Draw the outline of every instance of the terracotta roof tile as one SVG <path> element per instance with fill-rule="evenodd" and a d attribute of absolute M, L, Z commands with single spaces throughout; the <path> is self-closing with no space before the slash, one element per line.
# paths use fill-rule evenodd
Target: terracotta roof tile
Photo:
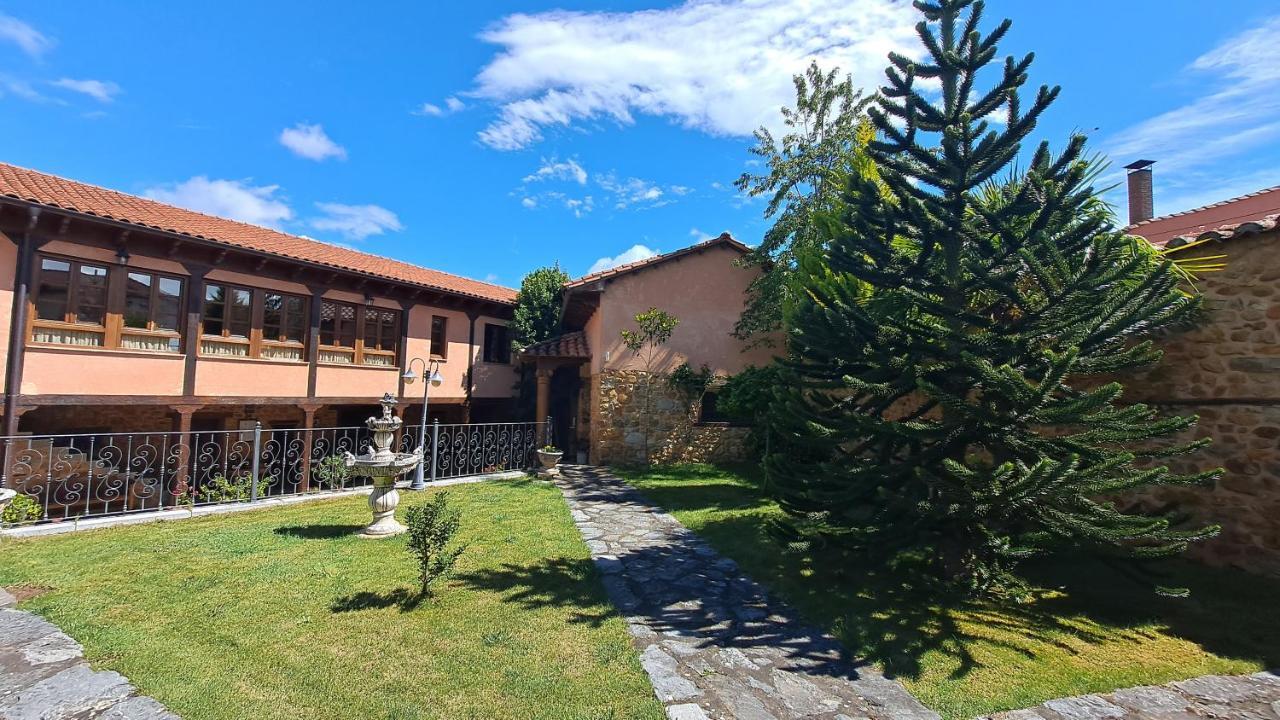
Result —
<path fill-rule="evenodd" d="M 261 227 L 171 206 L 156 201 L 7 164 L 0 162 L 0 195 L 21 200 L 227 245 L 375 276 L 385 279 L 505 304 L 513 304 L 517 292 L 512 289 Z"/>
<path fill-rule="evenodd" d="M 1221 227 L 1238 226 L 1263 220 L 1270 216 L 1280 214 L 1280 186 L 1275 186 L 1201 207 L 1150 219 L 1125 228 L 1128 233 L 1141 236 L 1157 245 L 1162 245 L 1174 238 L 1194 237 Z"/>
<path fill-rule="evenodd" d="M 527 347 L 521 352 L 524 357 L 570 358 L 590 358 L 590 352 L 584 332 L 580 331 L 574 331 Z"/>
<path fill-rule="evenodd" d="M 750 252 L 750 248 L 732 237 L 726 232 L 715 238 L 681 249 L 586 275 L 565 284 L 564 288 L 576 288 L 596 281 L 613 277 L 656 265 L 689 254 L 701 251 L 717 245 L 724 245 L 745 253 Z"/>
<path fill-rule="evenodd" d="M 1207 230 L 1194 234 L 1180 235 L 1167 240 L 1165 246 L 1175 248 L 1199 240 L 1205 240 L 1209 239 L 1223 241 L 1275 230 L 1280 228 L 1280 214 L 1273 214 L 1260 219 L 1223 225 L 1211 230 Z"/>

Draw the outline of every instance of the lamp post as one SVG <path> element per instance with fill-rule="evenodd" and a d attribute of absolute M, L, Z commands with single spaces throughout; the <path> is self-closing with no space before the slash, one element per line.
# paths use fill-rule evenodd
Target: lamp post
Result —
<path fill-rule="evenodd" d="M 439 371 L 440 360 L 424 360 L 420 358 L 413 358 L 408 362 L 408 367 L 402 377 L 407 386 L 416 381 L 417 377 L 413 370 L 414 362 L 420 362 L 423 366 L 423 409 L 419 434 L 419 451 L 423 457 L 423 461 L 419 463 L 416 469 L 414 479 L 408 488 L 412 490 L 423 490 L 426 486 L 424 471 L 425 461 L 425 433 L 429 401 L 429 391 L 432 386 L 438 387 L 444 381 Z"/>

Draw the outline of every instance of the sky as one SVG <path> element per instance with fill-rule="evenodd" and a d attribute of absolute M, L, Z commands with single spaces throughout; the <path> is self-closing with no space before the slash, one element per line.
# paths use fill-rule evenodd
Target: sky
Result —
<path fill-rule="evenodd" d="M 768 226 L 762 200 L 742 196 L 732 186 L 739 174 L 758 169 L 749 150 L 753 128 L 779 126 L 779 108 L 795 99 L 790 77 L 813 60 L 842 70 L 869 91 L 881 85 L 887 52 L 919 53 L 914 13 L 904 0 L 689 0 L 685 2 L 383 2 L 163 3 L 152 0 L 0 2 L 0 160 L 511 287 L 532 269 L 557 262 L 572 276 L 682 247 L 725 231 L 753 245 Z M 1280 4 L 1272 0 L 1075 0 L 1067 2 L 988 1 L 986 28 L 1005 16 L 1015 21 L 1000 54 L 1037 53 L 1029 81 L 1064 87 L 1035 134 L 1060 146 L 1073 130 L 1088 133 L 1092 148 L 1111 160 L 1108 185 L 1123 183 L 1122 166 L 1139 158 L 1155 160 L 1156 214 L 1187 209 L 1280 183 Z M 1123 191 L 1107 195 L 1123 209 Z"/>

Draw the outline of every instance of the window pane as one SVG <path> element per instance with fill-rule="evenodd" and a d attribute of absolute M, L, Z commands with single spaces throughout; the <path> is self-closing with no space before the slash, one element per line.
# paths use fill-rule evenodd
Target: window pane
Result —
<path fill-rule="evenodd" d="M 447 342 L 446 335 L 447 319 L 439 316 L 433 316 L 430 343 L 430 351 L 433 356 L 443 358 L 447 357 Z"/>
<path fill-rule="evenodd" d="M 157 307 L 153 318 L 157 329 L 177 331 L 180 325 L 181 309 L 182 281 L 174 278 L 159 278 L 157 297 Z"/>
<path fill-rule="evenodd" d="M 249 290 L 237 288 L 231 288 L 228 293 L 227 314 L 227 328 L 231 336 L 247 338 L 250 332 L 252 316 L 251 310 L 252 294 Z"/>
<path fill-rule="evenodd" d="M 280 340 L 282 335 L 284 297 L 277 293 L 264 293 L 263 330 L 264 338 L 270 340 Z"/>
<path fill-rule="evenodd" d="M 320 330 L 320 341 L 322 345 L 334 345 L 336 323 L 337 309 L 335 305 L 328 301 L 323 301 L 321 309 Z"/>
<path fill-rule="evenodd" d="M 345 347 L 354 347 L 356 335 L 356 308 L 351 305 L 337 305 L 338 312 L 335 344 Z"/>
<path fill-rule="evenodd" d="M 284 331 L 286 339 L 298 342 L 303 342 L 307 324 L 305 300 L 301 297 L 287 296 L 285 302 L 285 317 L 286 321 Z"/>
<path fill-rule="evenodd" d="M 151 275 L 146 273 L 130 272 L 127 276 L 125 295 L 124 326 L 131 328 L 147 328 L 150 315 L 151 290 L 153 279 Z"/>
<path fill-rule="evenodd" d="M 485 331 L 483 355 L 485 362 L 506 363 L 510 361 L 510 348 L 507 339 L 507 326 L 486 323 Z"/>
<path fill-rule="evenodd" d="M 399 331 L 399 313 L 392 311 L 383 311 L 381 318 L 381 349 L 387 351 L 394 352 L 398 350 Z"/>
<path fill-rule="evenodd" d="M 68 308 L 68 293 L 70 270 L 70 263 L 62 261 L 45 258 L 41 260 L 39 284 L 36 293 L 36 317 L 40 319 L 60 321 L 65 321 Z"/>
<path fill-rule="evenodd" d="M 364 345 L 366 349 L 379 349 L 379 342 L 380 320 L 381 313 L 378 309 L 372 308 L 365 308 Z"/>
<path fill-rule="evenodd" d="M 107 268 L 88 265 L 81 265 L 76 277 L 77 293 L 76 322 L 84 324 L 93 324 L 100 325 L 104 324 L 105 316 L 107 277 Z"/>
<path fill-rule="evenodd" d="M 225 298 L 226 294 L 225 287 L 218 285 L 205 285 L 205 299 L 203 311 L 203 321 L 204 327 L 203 332 L 208 335 L 222 335 L 224 327 Z"/>

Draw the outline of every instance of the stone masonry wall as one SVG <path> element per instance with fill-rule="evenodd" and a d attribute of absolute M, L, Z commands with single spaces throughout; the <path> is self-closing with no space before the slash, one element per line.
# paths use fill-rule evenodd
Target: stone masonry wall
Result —
<path fill-rule="evenodd" d="M 1211 564 L 1231 565 L 1266 574 L 1280 575 L 1280 234 L 1275 232 L 1208 245 L 1203 254 L 1228 254 L 1226 271 L 1207 275 L 1196 284 L 1205 297 L 1206 320 L 1190 332 L 1176 334 L 1161 343 L 1166 355 L 1161 364 L 1143 377 L 1122 379 L 1126 387 L 1125 400 L 1152 403 L 1171 413 L 1199 415 L 1199 423 L 1185 438 L 1212 437 L 1214 443 L 1205 450 L 1169 463 L 1174 470 L 1187 472 L 1221 466 L 1227 473 L 1211 488 L 1165 488 L 1140 496 L 1140 501 L 1153 507 L 1175 502 L 1199 520 L 1222 525 L 1221 536 L 1193 547 L 1192 555 Z"/>
<path fill-rule="evenodd" d="M 699 424 L 700 398 L 691 400 L 668 384 L 665 375 L 654 374 L 649 385 L 649 411 L 645 412 L 645 372 L 629 371 L 604 371 L 591 377 L 591 410 L 592 462 L 603 464 L 637 464 L 643 462 L 646 431 L 648 436 L 650 460 L 655 463 L 742 461 L 747 457 L 746 438 L 749 429 L 721 424 Z"/>

